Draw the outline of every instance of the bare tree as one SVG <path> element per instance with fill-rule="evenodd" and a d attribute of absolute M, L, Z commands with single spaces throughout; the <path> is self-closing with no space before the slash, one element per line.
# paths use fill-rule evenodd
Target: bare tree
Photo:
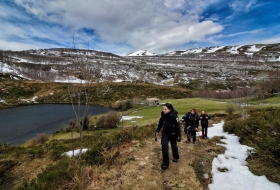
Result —
<path fill-rule="evenodd" d="M 90 104 L 90 97 L 91 99 L 90 89 L 92 86 L 94 77 L 93 76 L 93 70 L 91 66 L 89 65 L 89 61 L 88 57 L 81 54 L 81 52 L 76 49 L 75 44 L 75 37 L 73 34 L 73 42 L 76 53 L 75 57 L 74 57 L 71 65 L 68 65 L 67 69 L 68 83 L 69 84 L 68 89 L 69 94 L 73 110 L 75 115 L 76 121 L 79 125 L 80 147 L 80 152 L 82 152 L 83 146 L 83 128 L 85 124 L 85 118 L 87 117 Z M 82 106 L 84 106 L 84 109 L 82 109 Z M 72 81 L 75 80 L 77 81 Z M 79 156 L 80 158 L 80 153 Z"/>
<path fill-rule="evenodd" d="M 249 109 L 249 101 L 252 96 L 256 93 L 257 89 L 258 88 L 253 87 L 249 87 L 247 86 L 236 90 L 235 93 L 235 97 L 234 102 L 240 112 L 242 118 L 244 121 L 247 117 Z"/>

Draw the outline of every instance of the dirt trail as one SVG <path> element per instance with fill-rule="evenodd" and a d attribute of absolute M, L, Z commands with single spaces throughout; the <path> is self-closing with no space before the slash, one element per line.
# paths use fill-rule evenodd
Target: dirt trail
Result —
<path fill-rule="evenodd" d="M 185 141 L 185 135 L 183 135 L 183 139 L 178 145 L 180 157 L 179 161 L 177 163 L 171 162 L 168 169 L 164 171 L 160 168 L 162 160 L 160 138 L 156 143 L 153 139 L 149 139 L 144 142 L 135 141 L 120 148 L 120 155 L 115 163 L 116 167 L 110 168 L 99 168 L 95 174 L 95 179 L 88 187 L 88 189 L 150 189 L 155 190 L 159 189 L 168 190 L 178 189 L 193 190 L 206 189 L 208 188 L 207 181 L 203 176 L 211 171 L 211 164 L 213 156 L 213 147 L 209 145 L 208 140 L 204 139 L 205 145 L 208 143 L 208 148 L 201 143 L 201 139 L 198 138 L 196 144 L 187 144 Z M 172 160 L 171 147 L 169 146 L 170 161 Z M 208 178 L 208 184 L 210 181 Z"/>
<path fill-rule="evenodd" d="M 178 144 L 179 151 L 180 155 L 180 160 L 176 163 L 172 162 L 167 170 L 162 172 L 163 189 L 192 189 L 196 190 L 203 189 L 198 180 L 194 169 L 192 166 L 192 162 L 194 161 L 194 155 L 193 157 L 192 153 L 194 150 L 196 145 L 192 144 L 187 144 L 183 141 L 179 143 Z M 172 158 L 171 156 L 170 154 L 170 158 Z"/>

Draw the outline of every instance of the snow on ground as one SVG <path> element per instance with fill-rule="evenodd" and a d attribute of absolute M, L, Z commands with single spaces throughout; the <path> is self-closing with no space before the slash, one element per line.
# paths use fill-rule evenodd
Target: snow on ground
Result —
<path fill-rule="evenodd" d="M 232 54 L 239 54 L 238 48 L 242 47 L 240 46 L 233 46 L 235 47 L 232 47 L 226 51 L 229 52 Z"/>
<path fill-rule="evenodd" d="M 196 53 L 202 53 L 202 49 L 201 48 L 198 48 L 194 49 L 187 50 L 184 52 L 180 54 Z"/>
<path fill-rule="evenodd" d="M 213 53 L 225 47 L 226 46 L 220 46 L 216 47 L 212 47 L 209 49 L 208 49 L 206 53 Z"/>
<path fill-rule="evenodd" d="M 254 54 L 252 53 L 244 52 L 244 54 L 251 56 Z"/>
<path fill-rule="evenodd" d="M 186 66 L 182 64 L 178 64 L 164 63 L 154 63 L 150 62 L 146 64 L 149 65 L 163 66 L 178 67 L 184 67 Z"/>
<path fill-rule="evenodd" d="M 37 100 L 36 99 L 39 97 L 37 96 L 32 97 L 34 98 L 28 99 L 21 99 L 19 100 L 24 101 L 28 103 L 32 102 L 35 103 L 39 103 L 35 101 Z"/>
<path fill-rule="evenodd" d="M 7 63 L 2 63 L 2 67 L 1 68 L 3 73 L 9 73 L 13 72 L 13 71 L 12 67 L 6 64 Z"/>
<path fill-rule="evenodd" d="M 54 82 L 67 83 L 83 83 L 83 84 L 87 82 L 84 80 L 82 80 L 76 77 L 72 76 L 63 76 L 65 77 L 61 76 L 56 76 L 56 80 L 55 78 Z"/>
<path fill-rule="evenodd" d="M 141 116 L 122 116 L 121 121 L 126 120 L 139 119 L 144 117 Z"/>
<path fill-rule="evenodd" d="M 270 60 L 268 60 L 273 62 L 276 61 L 280 61 L 280 55 L 277 59 L 277 57 L 275 58 L 273 58 Z"/>
<path fill-rule="evenodd" d="M 85 148 L 81 150 L 83 151 L 81 152 L 80 149 L 76 150 L 72 150 L 64 153 L 61 155 L 67 155 L 65 156 L 71 157 L 79 155 L 81 153 L 83 153 L 87 152 L 88 150 L 89 149 Z"/>
<path fill-rule="evenodd" d="M 156 54 L 148 52 L 147 50 L 139 50 L 137 51 L 129 54 L 126 56 L 149 56 L 156 55 Z"/>
<path fill-rule="evenodd" d="M 273 190 L 280 190 L 280 186 L 276 183 L 271 182 L 264 176 L 257 176 L 251 173 L 247 165 L 246 159 L 251 152 L 252 154 L 254 150 L 253 148 L 239 143 L 239 137 L 236 136 L 223 131 L 224 122 L 212 125 L 213 127 L 208 128 L 208 137 L 212 138 L 215 136 L 222 136 L 226 138 L 220 140 L 226 144 L 217 144 L 225 147 L 226 149 L 225 153 L 218 155 L 218 157 L 213 159 L 212 166 L 212 184 L 209 184 L 209 189 L 212 190 L 228 189 L 233 190 L 262 190 L 266 189 Z M 217 169 L 222 169 L 226 171 L 222 172 Z"/>
<path fill-rule="evenodd" d="M 266 46 L 256 47 L 256 45 L 253 45 L 246 51 L 251 52 L 258 52 L 264 47 Z"/>

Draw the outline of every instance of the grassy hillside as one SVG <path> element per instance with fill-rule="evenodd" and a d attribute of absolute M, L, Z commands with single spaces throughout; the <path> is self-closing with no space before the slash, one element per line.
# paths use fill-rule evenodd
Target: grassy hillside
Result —
<path fill-rule="evenodd" d="M 33 81 L 17 80 L 12 80 L 5 78 L 0 78 L 1 83 L 0 84 L 0 98 L 6 102 L 0 102 L 0 109 L 3 108 L 13 107 L 15 106 L 27 104 L 32 104 L 31 99 L 35 96 L 37 96 L 36 102 L 41 103 L 70 103 L 68 88 L 69 84 L 65 83 L 45 83 Z M 109 107 L 115 102 L 119 100 L 124 100 L 128 99 L 137 98 L 144 99 L 148 97 L 156 97 L 161 99 L 172 98 L 184 98 L 189 96 L 190 92 L 189 90 L 175 87 L 155 85 L 151 84 L 137 83 L 123 82 L 125 83 L 106 83 L 92 84 L 89 92 L 91 96 L 90 103 L 92 104 L 104 106 Z M 27 102 L 29 99 L 29 103 Z"/>

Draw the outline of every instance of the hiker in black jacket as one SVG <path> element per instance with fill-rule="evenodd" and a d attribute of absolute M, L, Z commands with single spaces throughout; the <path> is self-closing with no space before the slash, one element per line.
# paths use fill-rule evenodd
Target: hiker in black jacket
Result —
<path fill-rule="evenodd" d="M 206 114 L 204 110 L 201 112 L 200 118 L 202 129 L 202 138 L 207 138 L 208 128 L 208 120 L 212 118 L 207 114 Z"/>
<path fill-rule="evenodd" d="M 183 122 L 185 122 L 185 126 L 184 131 L 186 135 L 187 133 L 187 143 L 190 143 L 191 139 L 191 136 L 193 139 L 193 143 L 195 143 L 196 139 L 196 133 L 198 129 L 199 122 L 199 118 L 198 114 L 197 114 L 195 109 L 193 107 L 193 109 L 182 117 Z"/>
<path fill-rule="evenodd" d="M 166 103 L 163 107 L 163 111 L 161 112 L 161 116 L 158 125 L 158 127 L 155 133 L 156 133 L 157 136 L 158 134 L 163 127 L 161 140 L 162 148 L 162 155 L 163 159 L 161 167 L 164 170 L 168 168 L 169 164 L 168 144 L 169 140 L 171 144 L 173 158 L 172 162 L 177 162 L 179 158 L 178 148 L 177 146 L 177 142 L 180 142 L 181 138 L 181 131 L 178 116 L 177 117 L 178 112 L 174 109 L 172 105 L 168 103 Z"/>

